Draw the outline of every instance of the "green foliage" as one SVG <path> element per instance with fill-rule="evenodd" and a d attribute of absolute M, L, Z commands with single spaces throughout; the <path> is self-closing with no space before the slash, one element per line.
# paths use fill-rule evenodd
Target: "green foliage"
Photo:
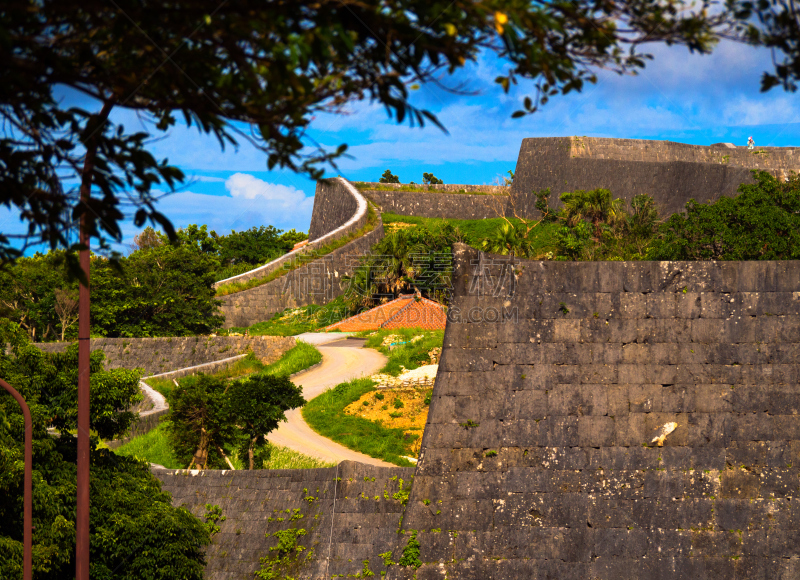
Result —
<path fill-rule="evenodd" d="M 412 530 L 407 544 L 403 551 L 402 556 L 398 563 L 400 566 L 418 568 L 422 566 L 422 562 L 420 559 L 420 544 L 417 538 L 417 530 Z"/>
<path fill-rule="evenodd" d="M 433 185 L 440 184 L 444 184 L 443 180 L 436 177 L 431 173 L 423 173 L 423 184 L 429 184 Z"/>
<path fill-rule="evenodd" d="M 314 346 L 303 341 L 298 340 L 293 348 L 286 352 L 279 360 L 264 367 L 263 374 L 274 375 L 292 375 L 308 368 L 322 361 L 322 355 Z"/>
<path fill-rule="evenodd" d="M 135 251 L 130 256 L 120 259 L 118 268 L 108 260 L 98 257 L 92 259 L 92 332 L 97 335 L 113 337 L 180 336 L 210 333 L 221 326 L 223 319 L 218 313 L 219 302 L 212 287 L 219 262 L 214 255 L 204 250 L 202 241 L 194 234 L 205 235 L 204 226 L 198 230 L 179 231 L 177 241 Z"/>
<path fill-rule="evenodd" d="M 396 563 L 391 560 L 392 555 L 392 551 L 387 551 L 389 552 L 382 553 L 378 555 L 383 559 L 384 566 L 388 567 L 395 564 Z"/>
<path fill-rule="evenodd" d="M 398 483 L 399 490 L 391 496 L 402 505 L 405 506 L 407 503 L 411 490 L 411 485 L 404 489 L 404 480 L 401 478 L 399 478 Z"/>
<path fill-rule="evenodd" d="M 496 450 L 489 450 L 485 452 L 485 457 L 487 457 L 488 458 L 497 456 L 498 454 Z"/>
<path fill-rule="evenodd" d="M 425 218 L 414 216 L 406 216 L 384 213 L 382 218 L 385 225 L 398 222 L 412 224 L 435 233 L 447 225 L 458 230 L 461 242 L 465 243 L 474 248 L 481 249 L 484 241 L 495 234 L 496 230 L 508 222 L 505 218 L 489 218 L 481 220 L 458 220 L 435 218 Z M 527 249 L 529 257 L 538 258 L 543 256 L 546 252 L 555 250 L 555 233 L 559 227 L 558 223 L 543 221 L 529 232 L 527 238 L 529 245 Z M 519 235 L 524 235 L 525 224 L 520 220 L 515 218 L 508 219 L 520 233 Z"/>
<path fill-rule="evenodd" d="M 299 233 L 294 230 L 285 233 L 271 226 L 254 227 L 242 232 L 233 231 L 228 235 L 217 238 L 219 259 L 223 266 L 244 263 L 254 267 L 268 262 L 290 251 L 295 244 L 307 238 L 307 234 Z"/>
<path fill-rule="evenodd" d="M 661 260 L 780 260 L 800 258 L 800 177 L 793 173 L 787 182 L 782 182 L 766 172 L 754 171 L 755 184 L 740 184 L 737 197 L 724 197 L 713 203 L 701 204 L 691 200 L 686 207 L 686 214 L 675 214 L 664 223 L 648 255 L 648 259 Z"/>
<path fill-rule="evenodd" d="M 177 458 L 183 465 L 204 469 L 209 467 L 224 468 L 227 464 L 223 455 L 230 455 L 225 450 L 236 449 L 250 470 L 269 459 L 269 449 L 264 438 L 281 421 L 285 420 L 285 410 L 300 407 L 304 402 L 301 389 L 293 384 L 286 375 L 274 375 L 263 372 L 229 384 L 217 377 L 201 374 L 184 378 L 169 395 L 170 411 L 167 417 L 168 434 Z"/>
<path fill-rule="evenodd" d="M 523 234 L 520 229 L 507 222 L 502 224 L 486 239 L 482 242 L 481 249 L 485 252 L 502 255 L 506 255 L 526 257 L 531 253 L 531 246 L 529 240 Z"/>
<path fill-rule="evenodd" d="M 142 435 L 136 437 L 116 450 L 116 454 L 134 457 L 145 462 L 158 464 L 170 469 L 181 469 L 187 465 L 176 458 L 167 433 L 165 424 L 161 424 L 154 429 Z M 287 448 L 270 444 L 268 457 L 261 464 L 257 464 L 257 468 L 270 469 L 310 469 L 335 466 L 335 464 L 323 461 L 313 457 L 307 456 Z M 236 469 L 242 469 L 246 466 L 235 453 L 230 457 Z"/>
<path fill-rule="evenodd" d="M 135 437 L 114 451 L 119 455 L 133 457 L 139 460 L 163 466 L 169 469 L 180 469 L 187 465 L 179 461 L 176 456 L 167 434 L 167 428 L 165 423 L 161 423 L 153 429 L 141 435 Z"/>
<path fill-rule="evenodd" d="M 221 379 L 201 373 L 181 381 L 180 386 L 173 389 L 168 398 L 170 410 L 166 418 L 169 437 L 175 453 L 182 465 L 197 469 L 216 468 L 225 468 L 226 464 L 222 455 L 224 447 L 231 446 L 236 442 L 238 434 L 227 404 L 227 384 Z"/>
<path fill-rule="evenodd" d="M 421 228 L 410 228 L 393 231 L 372 247 L 369 255 L 361 258 L 353 276 L 342 277 L 342 284 L 347 284 L 343 300 L 353 312 L 363 308 L 371 308 L 381 301 L 417 291 L 426 297 L 444 303 L 449 299 L 449 282 L 452 272 L 451 245 L 462 238 L 457 228 L 445 224 L 437 231 Z"/>
<path fill-rule="evenodd" d="M 223 514 L 221 507 L 218 505 L 207 504 L 205 506 L 206 511 L 204 515 L 205 523 L 206 528 L 210 537 L 212 537 L 218 533 L 221 529 L 217 522 L 225 521 L 227 518 Z"/>
<path fill-rule="evenodd" d="M 614 199 L 610 191 L 602 188 L 589 191 L 578 190 L 560 195 L 565 207 L 556 216 L 562 224 L 556 236 L 556 250 L 552 258 L 564 260 L 643 260 L 652 239 L 658 222 L 658 213 L 652 198 L 647 195 L 634 196 L 629 212 L 622 199 Z"/>
<path fill-rule="evenodd" d="M 402 372 L 402 367 L 409 370 L 430 364 L 429 352 L 434 348 L 443 346 L 444 330 L 431 331 L 419 328 L 398 328 L 389 330 L 384 329 L 378 331 L 361 333 L 367 335 L 365 347 L 376 349 L 388 357 L 387 363 L 379 372 L 397 376 Z M 403 343 L 391 348 L 382 344 L 384 339 L 390 335 L 400 336 L 397 342 Z M 422 339 L 411 342 L 414 338 L 422 335 Z"/>
<path fill-rule="evenodd" d="M 204 526 L 185 509 L 172 507 L 169 494 L 161 492 L 160 485 L 145 463 L 95 447 L 91 453 L 91 503 L 90 520 L 92 577 L 133 579 L 159 577 L 202 578 L 204 564 L 203 547 L 210 540 Z M 25 332 L 9 321 L 0 321 L 0 343 L 11 345 L 10 350 L 0 352 L 0 375 L 19 391 L 29 404 L 34 425 L 33 458 L 34 501 L 33 506 L 33 553 L 34 577 L 69 578 L 74 576 L 75 522 L 76 441 L 69 431 L 62 431 L 59 437 L 48 435 L 47 428 L 57 423 L 61 429 L 73 429 L 76 412 L 73 407 L 76 375 L 70 355 L 46 355 L 29 344 Z M 21 578 L 22 553 L 23 459 L 24 423 L 17 402 L 4 392 L 0 394 L 0 578 Z M 103 436 L 122 433 L 126 420 L 114 420 L 114 409 L 127 409 L 138 400 L 129 385 L 130 377 L 102 370 L 102 358 L 92 356 L 92 429 Z M 63 395 L 58 389 L 71 391 Z"/>
<path fill-rule="evenodd" d="M 536 197 L 535 207 L 540 213 L 543 221 L 547 222 L 551 222 L 556 220 L 557 211 L 550 206 L 550 199 L 551 193 L 550 188 L 546 188 L 538 192 L 533 192 Z"/>
<path fill-rule="evenodd" d="M 307 548 L 299 543 L 299 538 L 308 534 L 304 528 L 290 528 L 277 531 L 273 535 L 277 540 L 277 545 L 270 548 L 271 555 L 260 559 L 262 567 L 255 573 L 256 577 L 265 580 L 294 580 L 302 565 L 313 558 L 313 548 L 309 552 L 304 559 L 300 557 Z"/>
<path fill-rule="evenodd" d="M 302 389 L 290 381 L 287 375 L 274 375 L 260 373 L 243 380 L 233 381 L 228 390 L 228 405 L 231 418 L 239 427 L 243 436 L 240 440 L 238 449 L 240 458 L 248 458 L 248 468 L 253 470 L 256 462 L 255 453 L 259 451 L 263 454 L 268 448 L 265 437 L 268 433 L 277 428 L 279 423 L 286 420 L 285 410 L 301 407 L 306 402 L 302 395 Z M 263 464 L 263 456 L 259 463 Z"/>
<path fill-rule="evenodd" d="M 378 183 L 400 183 L 399 176 L 392 174 L 391 170 L 387 169 L 381 176 Z"/>
<path fill-rule="evenodd" d="M 388 428 L 379 423 L 346 414 L 343 409 L 366 393 L 375 391 L 374 382 L 369 379 L 356 379 L 350 382 L 342 383 L 311 400 L 303 407 L 302 414 L 305 421 L 318 433 L 349 448 L 379 459 L 405 467 L 413 465 L 402 456 L 412 455 L 411 446 L 413 439 L 404 437 L 404 430 L 399 428 Z"/>

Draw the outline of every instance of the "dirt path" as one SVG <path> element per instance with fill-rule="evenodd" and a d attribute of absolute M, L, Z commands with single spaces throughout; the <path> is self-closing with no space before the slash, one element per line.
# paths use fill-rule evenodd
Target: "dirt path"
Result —
<path fill-rule="evenodd" d="M 293 382 L 303 388 L 303 395 L 306 400 L 310 400 L 339 383 L 363 376 L 373 374 L 386 364 L 386 357 L 372 349 L 361 348 L 361 341 L 343 339 L 316 345 L 323 357 L 322 364 L 294 377 Z M 268 436 L 269 441 L 307 455 L 335 463 L 346 460 L 381 466 L 393 465 L 349 449 L 318 434 L 303 420 L 300 409 L 286 412 L 288 422 L 283 423 Z"/>

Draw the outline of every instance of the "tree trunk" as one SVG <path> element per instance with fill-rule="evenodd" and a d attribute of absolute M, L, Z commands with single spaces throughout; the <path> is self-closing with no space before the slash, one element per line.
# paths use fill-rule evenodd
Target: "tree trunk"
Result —
<path fill-rule="evenodd" d="M 249 470 L 254 470 L 254 449 L 258 436 L 251 439 L 248 451 Z"/>
<path fill-rule="evenodd" d="M 192 460 L 192 463 L 196 465 L 198 469 L 206 469 L 207 465 L 208 457 L 209 437 L 205 429 L 203 428 L 200 435 L 200 442 Z"/>

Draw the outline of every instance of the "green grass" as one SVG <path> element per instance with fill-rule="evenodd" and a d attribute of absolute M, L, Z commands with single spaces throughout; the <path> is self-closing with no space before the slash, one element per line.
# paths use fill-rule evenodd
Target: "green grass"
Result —
<path fill-rule="evenodd" d="M 307 423 L 320 434 L 355 451 L 401 466 L 412 466 L 413 464 L 401 456 L 413 456 L 411 449 L 412 438 L 405 436 L 403 428 L 388 428 L 379 423 L 344 414 L 344 407 L 359 399 L 363 394 L 376 390 L 372 380 L 364 378 L 340 384 L 308 402 L 302 409 L 302 415 Z"/>
<path fill-rule="evenodd" d="M 314 346 L 299 340 L 294 347 L 283 354 L 279 360 L 268 365 L 263 364 L 251 353 L 246 357 L 213 374 L 212 376 L 227 380 L 241 377 L 260 372 L 274 375 L 283 374 L 290 375 L 301 371 L 320 362 L 322 358 L 321 354 Z M 167 398 L 175 386 L 173 380 L 168 378 L 146 379 L 145 382 Z M 180 384 L 195 380 L 197 375 L 193 374 L 177 379 Z"/>
<path fill-rule="evenodd" d="M 389 185 L 374 185 L 363 182 L 354 182 L 352 183 L 359 191 L 390 191 L 435 193 L 444 194 L 490 195 L 505 196 L 509 195 L 508 191 L 500 193 L 485 192 L 479 191 L 467 191 L 466 189 L 454 190 L 441 190 L 422 184 L 399 184 L 399 187 L 393 187 Z"/>
<path fill-rule="evenodd" d="M 491 218 L 480 220 L 461 220 L 438 218 L 426 218 L 414 216 L 407 216 L 388 213 L 382 213 L 382 219 L 385 226 L 397 222 L 412 224 L 434 231 L 440 230 L 443 223 L 448 223 L 457 226 L 464 236 L 464 243 L 480 250 L 483 241 L 490 236 L 506 221 L 502 218 Z M 556 233 L 561 225 L 555 222 L 542 222 L 530 233 L 534 255 L 543 255 L 549 251 L 556 250 Z M 519 224 L 521 220 L 511 219 L 512 223 Z"/>
<path fill-rule="evenodd" d="M 277 361 L 264 367 L 262 373 L 273 375 L 292 375 L 318 363 L 322 360 L 322 356 L 318 349 L 312 345 L 302 341 L 297 341 L 296 345 L 288 351 Z"/>
<path fill-rule="evenodd" d="M 275 314 L 270 320 L 257 323 L 249 327 L 231 328 L 229 332 L 252 335 L 292 336 L 300 333 L 316 331 L 347 317 L 352 314 L 342 297 L 339 297 L 325 305 L 312 305 L 296 308 L 288 308 L 281 312 Z"/>
<path fill-rule="evenodd" d="M 149 463 L 155 463 L 171 469 L 176 469 L 186 467 L 185 465 L 180 465 L 167 438 L 166 428 L 164 424 L 160 424 L 154 429 L 142 435 L 136 437 L 127 443 L 119 447 L 115 452 L 120 455 L 131 456 L 147 461 Z"/>
<path fill-rule="evenodd" d="M 443 346 L 444 330 L 431 331 L 418 328 L 401 328 L 389 330 L 367 331 L 359 334 L 368 338 L 365 347 L 375 348 L 389 358 L 387 363 L 379 372 L 398 376 L 401 372 L 401 366 L 409 370 L 431 363 L 428 353 L 431 349 Z M 387 335 L 397 335 L 401 338 L 396 342 L 406 342 L 390 350 L 388 346 L 380 346 Z M 411 339 L 420 335 L 424 337 L 411 344 Z M 374 336 L 368 336 L 375 332 Z"/>
<path fill-rule="evenodd" d="M 156 463 L 170 469 L 179 469 L 187 467 L 178 463 L 168 442 L 165 425 L 161 424 L 151 431 L 132 440 L 115 451 L 120 455 L 133 456 L 151 463 Z M 270 458 L 264 465 L 264 469 L 306 469 L 335 466 L 335 464 L 313 458 L 284 447 L 272 445 Z M 244 468 L 241 461 L 234 455 L 231 459 L 233 464 L 239 469 Z"/>
<path fill-rule="evenodd" d="M 284 267 L 280 267 L 264 277 L 252 279 L 242 282 L 233 282 L 219 286 L 216 290 L 216 296 L 219 297 L 246 290 L 268 283 L 308 263 L 304 260 L 294 259 L 286 262 Z M 345 236 L 313 250 L 316 259 L 331 253 L 352 241 L 372 231 L 378 223 L 377 215 L 372 205 L 367 203 L 368 215 L 367 221 L 363 227 Z"/>

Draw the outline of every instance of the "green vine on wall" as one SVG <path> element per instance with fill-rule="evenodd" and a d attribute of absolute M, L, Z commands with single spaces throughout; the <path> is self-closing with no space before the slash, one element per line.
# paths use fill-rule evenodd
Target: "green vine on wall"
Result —
<path fill-rule="evenodd" d="M 221 507 L 219 505 L 211 504 L 205 504 L 206 512 L 204 516 L 206 529 L 208 530 L 210 536 L 212 537 L 220 531 L 220 527 L 217 522 L 226 521 L 226 516 L 223 515 Z"/>

